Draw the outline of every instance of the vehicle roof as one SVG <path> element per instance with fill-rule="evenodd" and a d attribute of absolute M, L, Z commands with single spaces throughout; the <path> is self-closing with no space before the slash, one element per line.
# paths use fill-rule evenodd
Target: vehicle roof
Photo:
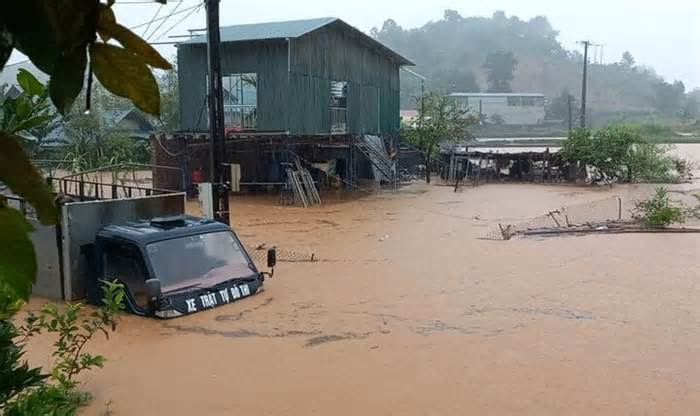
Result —
<path fill-rule="evenodd" d="M 141 245 L 146 245 L 150 243 L 180 237 L 191 235 L 222 231 L 231 231 L 230 227 L 225 224 L 211 220 L 192 216 L 176 216 L 178 217 L 159 218 L 139 220 L 119 225 L 110 225 L 103 228 L 98 232 L 97 237 L 105 239 L 119 239 L 129 241 Z"/>

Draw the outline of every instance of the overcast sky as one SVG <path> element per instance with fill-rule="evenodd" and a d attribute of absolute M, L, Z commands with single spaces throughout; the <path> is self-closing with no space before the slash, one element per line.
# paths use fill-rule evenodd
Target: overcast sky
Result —
<path fill-rule="evenodd" d="M 386 19 L 392 18 L 405 28 L 418 27 L 430 20 L 439 20 L 447 8 L 456 10 L 463 16 L 490 16 L 496 10 L 504 10 L 508 16 L 516 15 L 525 20 L 543 14 L 560 33 L 559 39 L 568 49 L 577 48 L 576 40 L 587 39 L 604 44 L 604 61 L 618 61 L 623 51 L 629 50 L 640 64 L 649 65 L 668 80 L 682 79 L 688 89 L 700 87 L 700 0 L 589 0 L 582 2 L 555 0 L 493 0 L 486 2 L 459 0 L 343 0 L 257 0 L 253 1 L 221 0 L 221 25 L 330 16 L 338 17 L 367 33 L 374 26 L 380 27 Z M 156 34 L 150 38 L 154 41 L 184 17 L 187 17 L 159 40 L 166 41 L 168 35 L 186 34 L 188 28 L 201 28 L 205 26 L 203 9 L 189 16 L 189 11 L 151 25 L 149 35 L 160 25 Z M 139 0 L 117 0 L 115 7 L 118 21 L 127 26 L 132 27 L 149 21 L 160 7 L 156 4 L 120 4 Z M 165 16 L 177 7 L 179 12 L 197 4 L 199 0 L 184 0 L 180 4 L 169 1 L 159 12 L 159 16 Z M 173 47 L 158 46 L 167 57 L 175 54 Z M 141 35 L 145 27 L 134 30 Z"/>

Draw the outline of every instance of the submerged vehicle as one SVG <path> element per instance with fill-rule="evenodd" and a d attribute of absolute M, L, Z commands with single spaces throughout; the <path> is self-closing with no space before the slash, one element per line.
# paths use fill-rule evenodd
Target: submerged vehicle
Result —
<path fill-rule="evenodd" d="M 126 311 L 139 315 L 163 318 L 172 318 L 209 309 L 236 301 L 260 292 L 266 276 L 272 277 L 277 253 L 273 247 L 267 251 L 267 262 L 270 272 L 260 272 L 236 234 L 228 225 L 209 219 L 185 215 L 186 195 L 180 191 L 145 187 L 131 183 L 104 183 L 99 180 L 85 180 L 93 173 L 102 178 L 101 171 L 89 171 L 50 181 L 59 194 L 60 223 L 56 225 L 44 226 L 33 217 L 32 209 L 20 197 L 4 194 L 10 205 L 23 211 L 36 230 L 31 235 L 37 254 L 39 270 L 33 293 L 47 298 L 70 301 L 84 299 L 93 304 L 101 303 L 103 282 L 117 280 L 125 286 Z M 124 166 L 108 167 L 110 177 L 116 177 L 113 171 Z"/>
<path fill-rule="evenodd" d="M 254 294 L 261 290 L 266 276 L 272 276 L 272 272 L 260 272 L 234 232 L 227 225 L 206 219 L 184 215 L 131 222 L 120 225 L 108 225 L 98 232 L 93 246 L 85 247 L 92 272 L 88 286 L 88 302 L 97 303 L 101 300 L 101 281 L 106 280 L 118 280 L 127 288 L 126 307 L 132 313 L 163 318 L 171 318 L 220 306 Z M 276 254 L 273 248 L 268 250 L 268 267 L 273 268 L 276 262 Z"/>

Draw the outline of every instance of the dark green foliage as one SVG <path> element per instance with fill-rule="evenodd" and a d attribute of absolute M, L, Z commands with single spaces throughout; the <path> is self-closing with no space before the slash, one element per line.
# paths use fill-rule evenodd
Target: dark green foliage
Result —
<path fill-rule="evenodd" d="M 20 145 L 25 143 L 33 130 L 46 126 L 50 120 L 47 95 L 61 113 L 67 113 L 83 87 L 88 51 L 103 83 L 113 91 L 129 98 L 145 111 L 154 114 L 159 114 L 159 95 L 157 86 L 147 65 L 168 69 L 168 65 L 152 47 L 116 23 L 111 7 L 115 1 L 102 2 L 90 0 L 24 0 L 5 2 L 0 7 L 0 71 L 4 67 L 11 53 L 15 49 L 24 54 L 40 69 L 51 77 L 49 92 L 29 73 L 20 71 L 17 81 L 24 91 L 18 99 L 4 100 L 0 125 L 0 182 L 8 185 L 11 191 L 26 199 L 37 211 L 42 222 L 51 223 L 57 220 L 52 195 Z M 26 244 L 28 230 L 16 216 L 4 215 L 0 230 L 0 246 L 8 244 L 15 248 L 22 247 L 21 256 L 8 256 L 5 252 L 0 260 L 0 285 L 22 298 L 27 298 L 36 270 L 36 264 L 31 246 Z M 109 36 L 121 43 L 124 48 L 99 42 L 96 35 L 99 30 L 104 42 Z M 32 273 L 12 274 L 18 270 L 25 270 L 18 263 L 24 261 Z M 5 209 L 4 201 L 0 200 L 0 208 Z"/>
<path fill-rule="evenodd" d="M 447 10 L 443 19 L 429 22 L 418 28 L 404 29 L 392 20 L 388 20 L 380 27 L 371 31 L 374 37 L 413 60 L 417 66 L 415 70 L 428 78 L 427 89 L 442 91 L 443 86 L 452 84 L 448 77 L 456 71 L 474 73 L 482 91 L 487 88 L 487 70 L 482 66 L 489 54 L 498 51 L 511 51 L 518 61 L 510 87 L 517 92 L 541 92 L 551 99 L 567 89 L 580 99 L 582 57 L 579 50 L 566 50 L 558 40 L 558 33 L 542 15 L 527 20 L 497 12 L 491 17 L 462 17 L 455 11 Z M 636 65 L 631 54 L 627 54 L 620 62 L 589 66 L 589 109 L 598 113 L 648 113 L 650 102 L 656 96 L 655 85 L 662 80 L 652 69 Z M 414 97 L 420 94 L 420 82 L 406 74 L 401 75 L 401 108 L 415 108 Z M 453 89 L 459 92 L 470 92 L 472 85 L 456 83 Z"/>
<path fill-rule="evenodd" d="M 401 133 L 401 137 L 420 151 L 426 165 L 426 182 L 430 182 L 430 170 L 429 166 L 431 159 L 442 142 L 455 142 L 469 137 L 468 127 L 478 122 L 478 116 L 469 113 L 460 107 L 456 101 L 451 98 L 434 93 L 428 93 L 418 99 L 419 115 L 415 125 L 404 126 Z"/>
<path fill-rule="evenodd" d="M 626 71 L 630 71 L 634 69 L 636 61 L 632 55 L 629 51 L 625 51 L 622 55 L 620 63 L 621 68 Z"/>
<path fill-rule="evenodd" d="M 657 187 L 654 196 L 649 199 L 636 202 L 633 214 L 635 219 L 639 220 L 646 225 L 651 227 L 660 228 L 668 227 L 673 224 L 680 224 L 685 222 L 687 210 L 683 207 L 673 204 L 670 198 L 668 188 L 662 187 Z"/>
<path fill-rule="evenodd" d="M 518 62 L 515 58 L 512 52 L 499 51 L 487 54 L 483 67 L 486 72 L 488 81 L 488 92 L 496 92 L 507 93 L 512 91 L 510 84 L 514 77 L 514 72 Z"/>
<path fill-rule="evenodd" d="M 617 126 L 594 131 L 587 129 L 575 129 L 565 142 L 559 154 L 565 161 L 576 162 L 596 168 L 597 179 L 609 183 L 621 181 L 674 182 L 678 180 L 673 171 L 673 160 L 666 155 L 665 149 L 646 141 L 638 130 L 622 126 Z"/>
<path fill-rule="evenodd" d="M 686 101 L 685 94 L 685 86 L 681 81 L 677 81 L 671 84 L 663 81 L 659 81 L 654 86 L 655 97 L 654 98 L 655 106 L 660 113 L 667 116 L 680 116 Z"/>
<path fill-rule="evenodd" d="M 691 95 L 689 95 L 686 100 L 685 104 L 682 109 L 682 113 L 681 116 L 682 120 L 687 121 L 691 121 L 698 118 L 700 115 L 700 104 L 697 98 Z"/>
<path fill-rule="evenodd" d="M 49 107 L 47 89 L 29 72 L 20 69 L 16 79 L 24 91 L 16 97 L 3 99 L 0 117 L 0 182 L 8 186 L 15 193 L 22 196 L 29 204 L 35 208 L 41 221 L 46 224 L 54 223 L 57 219 L 57 211 L 53 203 L 52 193 L 28 159 L 24 148 L 37 149 L 37 143 L 33 138 L 33 133 L 49 124 L 54 117 Z M 33 229 L 21 213 L 7 206 L 0 196 L 0 284 L 6 290 L 23 299 L 28 299 L 36 273 L 36 261 L 33 246 L 28 234 Z"/>
<path fill-rule="evenodd" d="M 179 96 L 177 68 L 173 68 L 173 70 L 164 72 L 158 79 L 161 97 L 161 113 L 157 123 L 153 123 L 164 132 L 172 132 L 180 129 Z"/>
<path fill-rule="evenodd" d="M 12 320 L 23 303 L 4 287 L 0 287 L 0 368 L 0 414 L 4 416 L 25 415 L 75 415 L 80 408 L 89 402 L 90 394 L 79 391 L 75 376 L 84 371 L 103 366 L 106 358 L 85 352 L 85 346 L 98 333 L 103 333 L 107 338 L 116 326 L 116 314 L 123 309 L 124 289 L 122 285 L 114 282 L 105 282 L 103 306 L 87 313 L 81 304 L 68 304 L 63 310 L 53 304 L 47 304 L 37 313 L 29 313 L 22 327 L 17 328 Z M 56 362 L 50 373 L 45 375 L 40 368 L 30 368 L 23 356 L 25 345 L 32 337 L 43 332 L 55 334 L 56 339 L 53 345 L 52 359 Z"/>
<path fill-rule="evenodd" d="M 150 158 L 149 148 L 146 140 L 130 137 L 126 131 L 121 130 L 114 125 L 93 114 L 82 114 L 78 113 L 70 116 L 67 120 L 65 126 L 65 136 L 61 143 L 53 153 L 53 159 L 64 160 L 69 171 L 76 172 L 123 163 L 148 163 Z"/>
<path fill-rule="evenodd" d="M 0 410 L 14 397 L 25 390 L 42 384 L 48 376 L 41 373 L 41 368 L 30 368 L 27 362 L 23 359 L 24 353 L 24 344 L 15 340 L 21 336 L 10 319 L 17 313 L 21 304 L 7 290 L 0 289 Z"/>
<path fill-rule="evenodd" d="M 6 290 L 10 290 L 18 297 L 22 299 L 28 299 L 36 275 L 37 267 L 34 248 L 28 234 L 34 229 L 21 213 L 13 208 L 5 207 L 0 207 L 0 228 L 4 231 L 0 238 L 0 284 L 4 285 Z"/>
<path fill-rule="evenodd" d="M 35 154 L 41 144 L 41 139 L 44 128 L 50 124 L 58 115 L 51 109 L 48 90 L 34 75 L 24 69 L 20 69 L 16 78 L 22 90 L 20 94 L 13 98 L 8 97 L 0 98 L 0 130 L 21 137 L 23 146 L 31 153 Z"/>
<path fill-rule="evenodd" d="M 546 117 L 550 120 L 559 120 L 568 123 L 569 113 L 569 98 L 571 95 L 571 113 L 572 123 L 576 123 L 580 115 L 580 102 L 574 98 L 569 91 L 565 89 L 561 93 L 560 95 L 550 100 L 547 105 L 546 110 Z"/>

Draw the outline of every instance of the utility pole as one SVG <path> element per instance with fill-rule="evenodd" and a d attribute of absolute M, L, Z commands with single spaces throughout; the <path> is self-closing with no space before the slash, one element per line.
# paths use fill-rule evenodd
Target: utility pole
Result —
<path fill-rule="evenodd" d="M 588 50 L 591 45 L 591 41 L 585 40 L 578 43 L 583 44 L 584 48 L 583 71 L 582 81 L 581 108 L 581 115 L 580 124 L 581 128 L 586 128 L 586 105 L 587 83 L 587 77 L 588 55 Z"/>
<path fill-rule="evenodd" d="M 571 94 L 568 94 L 568 131 L 570 136 L 573 127 L 572 124 L 573 120 L 572 113 L 572 98 Z"/>
<path fill-rule="evenodd" d="M 225 155 L 225 137 L 222 81 L 220 51 L 219 0 L 206 0 L 207 30 L 208 93 L 209 147 L 210 152 L 209 175 L 208 179 L 212 184 L 212 204 L 215 220 L 226 224 L 230 224 L 229 213 L 228 186 L 223 163 Z"/>

